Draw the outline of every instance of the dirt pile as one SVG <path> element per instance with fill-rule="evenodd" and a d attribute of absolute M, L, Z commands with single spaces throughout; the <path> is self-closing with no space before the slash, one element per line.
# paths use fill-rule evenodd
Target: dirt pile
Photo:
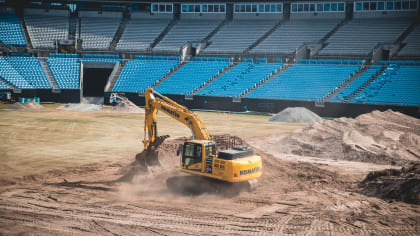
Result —
<path fill-rule="evenodd" d="M 394 164 L 403 165 L 412 162 L 420 161 L 420 120 L 400 113 L 389 110 L 384 112 L 376 111 L 361 115 L 354 119 L 348 118 L 340 118 L 332 120 L 322 120 L 304 128 L 296 131 L 283 138 L 278 145 L 284 153 L 290 153 L 302 156 L 309 156 L 332 159 L 368 162 L 380 164 Z"/>
<path fill-rule="evenodd" d="M 65 104 L 58 107 L 57 109 L 62 110 L 69 110 L 86 111 L 97 111 L 102 109 L 102 105 L 92 104 L 73 103 L 72 103 L 68 103 L 70 104 Z"/>
<path fill-rule="evenodd" d="M 30 101 L 23 104 L 27 109 L 41 109 L 44 107 L 38 103 L 34 101 Z"/>
<path fill-rule="evenodd" d="M 374 196 L 386 199 L 393 199 L 410 203 L 416 204 L 420 204 L 420 164 L 415 164 L 407 168 L 403 168 L 399 170 L 393 169 L 389 169 L 380 171 L 376 171 L 369 173 L 365 179 L 361 182 L 359 186 L 363 188 L 363 193 L 369 196 Z"/>
<path fill-rule="evenodd" d="M 312 123 L 322 119 L 322 118 L 313 112 L 303 107 L 289 107 L 274 115 L 268 120 L 271 122 L 275 122 L 294 123 Z"/>
<path fill-rule="evenodd" d="M 18 102 L 7 107 L 7 109 L 16 110 L 36 109 L 42 109 L 43 107 L 43 106 L 39 104 L 34 101 L 30 101 L 23 104 L 19 102 Z"/>
<path fill-rule="evenodd" d="M 114 112 L 131 113 L 145 113 L 144 109 L 141 108 L 137 106 L 133 103 L 127 99 L 122 101 L 113 107 L 112 107 L 111 111 Z"/>

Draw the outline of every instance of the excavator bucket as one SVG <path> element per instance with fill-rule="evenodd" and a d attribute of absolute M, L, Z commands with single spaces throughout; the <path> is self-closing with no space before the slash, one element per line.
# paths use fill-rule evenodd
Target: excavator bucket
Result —
<path fill-rule="evenodd" d="M 137 155 L 136 156 L 136 161 L 141 165 L 145 167 L 154 166 L 161 166 L 161 164 L 158 157 L 158 151 L 154 150 L 147 149 Z"/>
<path fill-rule="evenodd" d="M 165 139 L 169 138 L 169 135 L 163 135 L 165 136 L 160 136 L 156 138 L 154 142 L 150 144 L 148 149 L 146 149 L 142 152 L 136 155 L 136 161 L 142 166 L 147 169 L 151 166 L 160 166 L 162 165 L 160 161 L 159 160 L 159 151 L 157 150 L 160 145 L 165 141 Z"/>

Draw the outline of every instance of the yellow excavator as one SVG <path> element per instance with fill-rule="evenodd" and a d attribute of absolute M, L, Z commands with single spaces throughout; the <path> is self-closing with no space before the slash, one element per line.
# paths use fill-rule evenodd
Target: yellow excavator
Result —
<path fill-rule="evenodd" d="M 157 110 L 161 111 L 191 129 L 192 135 L 192 140 L 185 141 L 179 153 L 182 153 L 181 163 L 181 171 L 190 174 L 202 176 L 223 182 L 240 183 L 247 183 L 249 190 L 255 189 L 257 182 L 257 178 L 261 176 L 262 172 L 262 164 L 261 157 L 256 155 L 251 147 L 245 146 L 235 146 L 231 149 L 221 151 L 216 149 L 215 141 L 213 139 L 200 116 L 187 108 L 164 96 L 150 88 L 145 91 L 145 107 L 144 144 L 145 154 L 144 161 L 146 165 L 160 165 L 158 158 L 157 148 L 168 136 L 157 136 Z"/>

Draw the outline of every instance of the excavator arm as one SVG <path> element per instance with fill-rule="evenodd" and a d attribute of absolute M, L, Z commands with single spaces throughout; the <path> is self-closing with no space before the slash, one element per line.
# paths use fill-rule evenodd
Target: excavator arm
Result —
<path fill-rule="evenodd" d="M 145 150 L 154 150 L 161 143 L 162 143 L 167 136 L 161 137 L 157 136 L 157 124 L 156 119 L 157 111 L 159 110 L 188 127 L 192 133 L 193 139 L 208 140 L 212 140 L 208 130 L 205 126 L 205 124 L 198 114 L 194 113 L 184 106 L 183 106 L 153 90 L 152 88 L 148 88 L 145 93 L 145 121 L 144 130 L 145 132 L 143 141 Z"/>

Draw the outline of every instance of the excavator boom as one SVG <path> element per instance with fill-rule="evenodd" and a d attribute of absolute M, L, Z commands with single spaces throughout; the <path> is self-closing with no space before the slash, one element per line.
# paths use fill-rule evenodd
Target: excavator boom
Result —
<path fill-rule="evenodd" d="M 204 122 L 199 115 L 194 113 L 184 106 L 179 104 L 167 97 L 162 95 L 150 88 L 145 91 L 145 109 L 146 113 L 144 129 L 145 133 L 143 142 L 145 149 L 153 149 L 162 142 L 162 138 L 157 137 L 157 125 L 156 120 L 157 110 L 159 110 L 188 127 L 192 133 L 193 139 L 208 140 L 212 140 L 208 130 L 205 126 Z"/>

